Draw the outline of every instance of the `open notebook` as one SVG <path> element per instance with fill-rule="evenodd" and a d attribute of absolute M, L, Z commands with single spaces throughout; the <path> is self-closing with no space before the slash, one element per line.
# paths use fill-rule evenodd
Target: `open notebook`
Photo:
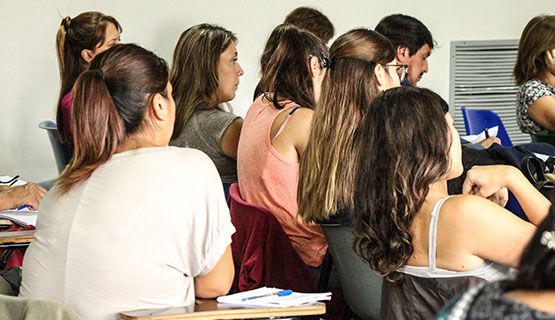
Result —
<path fill-rule="evenodd" d="M 293 292 L 285 296 L 279 296 L 274 293 L 284 291 L 283 289 L 263 287 L 256 289 L 237 293 L 225 296 L 221 296 L 216 299 L 218 303 L 234 305 L 235 306 L 271 307 L 288 307 L 308 305 L 331 299 L 331 292 L 321 293 L 303 293 Z"/>
<path fill-rule="evenodd" d="M 31 225 L 35 226 L 37 219 L 38 211 L 32 211 L 27 208 L 20 210 L 10 210 L 0 211 L 0 219 L 6 219 L 10 220 L 15 223 L 24 227 Z M 26 184 L 27 182 L 23 180 L 19 179 L 12 186 L 17 186 Z M 13 177 L 7 176 L 0 176 L 0 181 L 8 181 Z"/>

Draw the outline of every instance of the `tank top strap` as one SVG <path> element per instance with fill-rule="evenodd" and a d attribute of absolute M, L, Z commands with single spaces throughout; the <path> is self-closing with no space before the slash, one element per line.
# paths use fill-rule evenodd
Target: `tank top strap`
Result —
<path fill-rule="evenodd" d="M 431 216 L 429 231 L 428 249 L 429 263 L 429 268 L 436 269 L 437 241 L 437 226 L 439 217 L 439 213 L 441 208 L 443 204 L 447 199 L 451 197 L 450 195 L 439 200 L 435 205 L 432 211 Z"/>
<path fill-rule="evenodd" d="M 292 115 L 293 113 L 301 107 L 293 103 L 293 105 L 296 105 L 288 114 L 286 118 L 282 124 L 281 125 L 278 131 L 272 140 L 272 144 L 273 144 L 276 138 L 281 134 Z M 284 108 L 288 108 L 292 103 L 288 103 Z"/>

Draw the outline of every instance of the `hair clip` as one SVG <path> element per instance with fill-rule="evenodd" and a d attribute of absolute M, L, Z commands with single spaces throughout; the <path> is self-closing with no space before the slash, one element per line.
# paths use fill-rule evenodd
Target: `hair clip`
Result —
<path fill-rule="evenodd" d="M 67 16 L 62 20 L 61 25 L 64 29 L 65 32 L 66 30 L 66 33 L 69 28 L 71 23 L 71 18 L 68 16 Z"/>
<path fill-rule="evenodd" d="M 553 231 L 544 231 L 542 234 L 540 241 L 541 244 L 546 246 L 550 249 L 555 250 L 555 232 Z"/>
<path fill-rule="evenodd" d="M 337 58 L 332 58 L 331 60 L 327 58 L 324 58 L 323 61 L 324 62 L 323 65 L 324 68 L 331 68 L 335 65 L 336 59 Z"/>

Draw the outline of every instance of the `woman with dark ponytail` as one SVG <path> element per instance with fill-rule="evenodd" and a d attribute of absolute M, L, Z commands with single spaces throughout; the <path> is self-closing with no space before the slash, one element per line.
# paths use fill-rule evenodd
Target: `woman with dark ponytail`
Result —
<path fill-rule="evenodd" d="M 229 245 L 234 228 L 231 222 L 217 170 L 206 155 L 194 149 L 168 147 L 175 120 L 175 108 L 166 62 L 153 53 L 135 45 L 118 45 L 95 57 L 88 70 L 82 73 L 75 84 L 72 118 L 75 141 L 75 156 L 41 204 L 41 212 L 34 241 L 26 253 L 21 295 L 27 297 L 44 297 L 64 303 L 75 309 L 83 319 L 113 319 L 117 313 L 127 310 L 192 305 L 195 296 L 210 298 L 227 293 L 233 278 L 233 264 Z"/>
<path fill-rule="evenodd" d="M 71 92 L 77 78 L 84 71 L 95 56 L 120 42 L 120 34 L 122 30 L 121 26 L 115 18 L 103 14 L 99 12 L 90 11 L 82 13 L 72 19 L 68 16 L 62 19 L 56 38 L 56 44 L 61 84 L 56 117 L 59 135 L 62 141 L 67 141 L 73 146 L 73 133 L 71 123 L 71 108 L 73 96 Z"/>

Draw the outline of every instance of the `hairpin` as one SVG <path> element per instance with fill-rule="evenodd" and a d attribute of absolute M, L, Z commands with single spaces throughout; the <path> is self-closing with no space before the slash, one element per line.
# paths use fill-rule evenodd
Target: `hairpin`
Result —
<path fill-rule="evenodd" d="M 61 24 L 61 28 L 62 26 L 66 32 L 69 28 L 71 23 L 71 18 L 68 16 L 67 16 L 62 20 Z"/>
<path fill-rule="evenodd" d="M 553 231 L 544 231 L 542 234 L 540 241 L 541 244 L 546 246 L 550 249 L 555 249 L 555 232 Z"/>

